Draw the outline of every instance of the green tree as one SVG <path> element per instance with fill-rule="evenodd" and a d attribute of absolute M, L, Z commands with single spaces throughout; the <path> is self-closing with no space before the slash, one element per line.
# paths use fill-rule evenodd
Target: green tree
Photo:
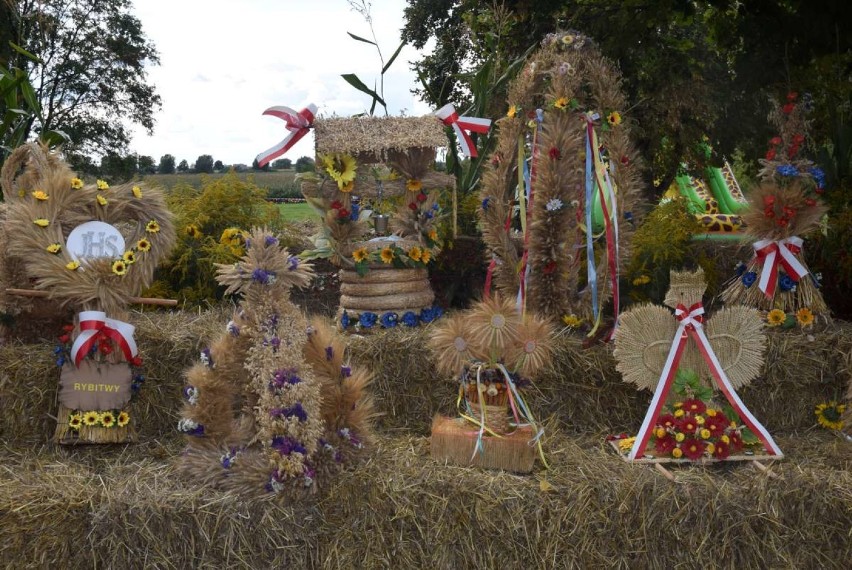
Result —
<path fill-rule="evenodd" d="M 138 172 L 143 175 L 156 173 L 157 169 L 153 157 L 145 155 L 141 155 L 143 156 L 138 156 Z"/>
<path fill-rule="evenodd" d="M 60 130 L 68 134 L 71 142 L 65 145 L 66 154 L 72 165 L 80 155 L 115 153 L 124 153 L 130 139 L 129 124 L 142 125 L 150 134 L 154 125 L 154 113 L 161 105 L 161 99 L 147 79 L 147 66 L 159 64 L 157 50 L 145 35 L 138 19 L 130 13 L 131 0 L 18 0 L 15 4 L 16 26 L 14 32 L 17 42 L 39 58 L 35 62 L 16 53 L 9 60 L 29 73 L 43 113 L 30 123 L 29 130 L 39 133 L 51 130 Z"/>
<path fill-rule="evenodd" d="M 116 153 L 108 153 L 102 157 L 99 170 L 100 176 L 112 183 L 120 183 L 125 182 L 134 178 L 138 170 L 138 157 L 134 154 L 130 154 L 123 156 Z"/>
<path fill-rule="evenodd" d="M 199 173 L 212 173 L 214 168 L 214 161 L 212 156 L 208 154 L 201 155 L 196 159 L 194 170 Z"/>
<path fill-rule="evenodd" d="M 214 171 L 223 171 L 225 168 L 225 166 L 221 160 L 216 160 L 213 166 Z"/>
<path fill-rule="evenodd" d="M 177 171 L 183 173 L 188 172 L 190 168 L 188 163 L 186 159 L 182 159 L 184 160 L 181 160 L 177 167 Z"/>
<path fill-rule="evenodd" d="M 307 156 L 303 156 L 298 158 L 295 164 L 295 170 L 297 173 L 308 172 L 312 172 L 315 168 L 315 161 L 311 158 Z"/>
<path fill-rule="evenodd" d="M 273 169 L 282 169 L 287 170 L 292 168 L 293 164 L 291 159 L 288 158 L 276 159 L 272 164 Z"/>
<path fill-rule="evenodd" d="M 255 158 L 253 161 L 252 165 L 252 169 L 256 171 L 263 171 L 267 172 L 271 170 L 271 167 L 269 163 L 264 164 L 262 168 L 259 164 L 258 160 Z"/>
<path fill-rule="evenodd" d="M 176 167 L 175 168 L 176 160 L 174 156 L 170 154 L 166 154 L 161 157 L 159 164 L 157 168 L 157 172 L 161 174 L 174 174 Z"/>

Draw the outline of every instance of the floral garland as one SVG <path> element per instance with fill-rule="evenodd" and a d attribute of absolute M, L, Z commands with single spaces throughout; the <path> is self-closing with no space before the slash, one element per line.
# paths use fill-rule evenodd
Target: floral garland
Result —
<path fill-rule="evenodd" d="M 380 263 L 397 268 L 426 268 L 434 261 L 437 243 L 437 232 L 433 229 L 427 237 L 425 246 L 414 245 L 407 249 L 397 246 L 392 243 L 380 249 L 370 251 L 364 246 L 355 250 L 352 255 L 356 272 L 360 276 L 367 275 L 371 264 Z"/>
<path fill-rule="evenodd" d="M 68 425 L 73 431 L 78 431 L 83 427 L 110 428 L 124 428 L 130 423 L 131 417 L 128 411 L 124 410 L 114 409 L 110 410 L 73 410 L 69 412 L 67 420 Z M 60 369 L 67 363 L 72 362 L 71 351 L 72 344 L 71 335 L 75 327 L 69 323 L 62 327 L 62 333 L 58 338 L 59 343 L 54 350 L 56 358 L 56 364 Z M 100 363 L 105 362 L 107 357 L 113 353 L 117 348 L 114 342 L 106 334 L 100 332 L 85 358 Z M 135 356 L 128 363 L 132 376 L 130 402 L 136 401 L 145 379 L 141 371 L 143 363 L 141 357 Z"/>
<path fill-rule="evenodd" d="M 423 308 L 419 313 L 415 311 L 408 311 L 400 315 L 391 311 L 380 314 L 368 311 L 357 313 L 350 311 L 343 311 L 339 321 L 340 326 L 343 330 L 352 329 L 358 330 L 365 329 L 369 330 L 377 326 L 380 328 L 387 329 L 403 326 L 411 328 L 430 323 L 443 315 L 443 310 L 438 304 L 431 307 Z"/>

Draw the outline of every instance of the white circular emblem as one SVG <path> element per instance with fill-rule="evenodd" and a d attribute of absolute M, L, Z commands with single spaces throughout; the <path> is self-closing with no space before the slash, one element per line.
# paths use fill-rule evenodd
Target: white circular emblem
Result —
<path fill-rule="evenodd" d="M 125 250 L 125 241 L 118 229 L 111 225 L 100 221 L 89 221 L 74 228 L 69 235 L 66 242 L 66 250 L 75 261 L 80 261 L 99 258 L 107 258 L 116 259 L 121 258 Z"/>

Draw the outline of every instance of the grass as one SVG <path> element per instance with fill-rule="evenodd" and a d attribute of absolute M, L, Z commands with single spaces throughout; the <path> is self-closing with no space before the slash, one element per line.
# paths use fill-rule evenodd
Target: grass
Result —
<path fill-rule="evenodd" d="M 299 188 L 295 181 L 296 172 L 292 170 L 283 170 L 279 171 L 251 171 L 236 173 L 240 180 L 249 180 L 261 188 L 265 189 L 271 193 L 274 191 L 283 192 L 282 196 L 300 196 Z M 217 179 L 223 177 L 226 173 L 203 174 L 197 173 L 156 174 L 145 176 L 144 181 L 150 184 L 160 186 L 166 190 L 170 190 L 178 184 L 186 184 L 200 189 L 205 179 Z"/>
<path fill-rule="evenodd" d="M 320 218 L 318 213 L 307 203 L 293 203 L 285 204 L 278 204 L 282 220 L 290 222 L 303 221 L 314 221 L 319 222 Z"/>

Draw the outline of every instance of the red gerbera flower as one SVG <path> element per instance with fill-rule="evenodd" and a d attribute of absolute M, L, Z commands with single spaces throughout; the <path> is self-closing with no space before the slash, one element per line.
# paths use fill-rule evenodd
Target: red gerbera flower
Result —
<path fill-rule="evenodd" d="M 656 425 L 666 428 L 675 427 L 677 421 L 675 417 L 671 414 L 664 414 L 659 417 Z"/>
<path fill-rule="evenodd" d="M 723 442 L 718 442 L 714 444 L 713 457 L 719 459 L 726 459 L 730 454 L 730 446 Z"/>
<path fill-rule="evenodd" d="M 730 446 L 732 450 L 737 451 L 742 450 L 743 446 L 743 441 L 741 436 L 739 432 L 734 431 L 729 434 L 730 442 Z"/>
<path fill-rule="evenodd" d="M 728 425 L 727 419 L 723 416 L 717 414 L 716 416 L 708 417 L 706 419 L 704 427 L 709 430 L 713 435 L 714 438 L 723 434 Z"/>
<path fill-rule="evenodd" d="M 698 414 L 703 414 L 706 410 L 706 405 L 701 400 L 693 399 L 688 399 L 683 402 L 683 408 L 687 413 Z"/>
<path fill-rule="evenodd" d="M 686 434 L 691 435 L 695 432 L 698 426 L 695 418 L 689 415 L 685 415 L 678 423 L 677 428 Z"/>
<path fill-rule="evenodd" d="M 674 438 L 671 434 L 668 434 L 664 437 L 655 439 L 655 448 L 658 453 L 662 455 L 667 455 L 674 449 L 677 444 Z"/>
<path fill-rule="evenodd" d="M 684 456 L 691 460 L 697 460 L 702 456 L 705 450 L 705 443 L 702 441 L 694 438 L 685 440 L 680 448 L 683 450 Z"/>

